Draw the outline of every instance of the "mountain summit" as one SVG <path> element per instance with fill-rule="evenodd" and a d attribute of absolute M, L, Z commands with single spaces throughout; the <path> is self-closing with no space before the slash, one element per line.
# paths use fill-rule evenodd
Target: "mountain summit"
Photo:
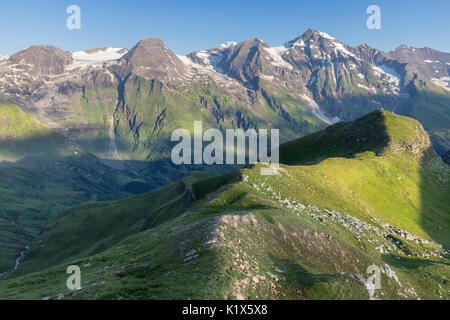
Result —
<path fill-rule="evenodd" d="M 65 71 L 65 67 L 69 65 L 73 62 L 73 58 L 69 52 L 65 52 L 58 48 L 57 47 L 45 45 L 46 46 L 31 46 L 16 53 L 9 58 L 9 62 L 13 64 L 21 64 L 30 65 L 33 72 L 44 75 L 57 75 L 61 74 Z"/>
<path fill-rule="evenodd" d="M 161 80 L 172 81 L 183 76 L 187 71 L 182 61 L 171 51 L 170 51 L 162 40 L 156 38 L 140 40 L 135 46 L 120 59 L 121 63 L 129 67 L 130 72 L 150 78 L 157 78 Z"/>
<path fill-rule="evenodd" d="M 405 45 L 402 45 L 392 51 L 388 52 L 389 56 L 401 62 L 410 64 L 412 66 L 421 74 L 429 80 L 438 85 L 450 91 L 450 53 L 443 52 L 426 47 L 416 48 Z"/>

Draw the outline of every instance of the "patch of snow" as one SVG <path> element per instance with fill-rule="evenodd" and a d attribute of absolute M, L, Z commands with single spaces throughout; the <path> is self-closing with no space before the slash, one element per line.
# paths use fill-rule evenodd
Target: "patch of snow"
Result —
<path fill-rule="evenodd" d="M 293 45 L 293 47 L 304 47 L 306 46 L 303 40 L 299 40 L 301 41 L 296 41 Z"/>
<path fill-rule="evenodd" d="M 306 46 L 303 40 L 298 38 L 284 44 L 284 47 L 289 49 L 295 47 L 304 47 Z"/>
<path fill-rule="evenodd" d="M 201 62 L 204 66 L 211 67 L 215 68 L 213 69 L 217 69 L 217 65 L 219 64 L 223 57 L 223 51 L 236 45 L 238 43 L 234 42 L 227 42 L 223 44 L 214 49 L 208 51 L 206 50 L 197 51 L 193 53 Z"/>
<path fill-rule="evenodd" d="M 274 76 L 270 75 L 261 74 L 260 77 L 266 80 L 272 81 L 274 78 Z"/>
<path fill-rule="evenodd" d="M 227 42 L 218 46 L 219 49 L 224 50 L 232 47 L 238 44 L 236 43 L 238 42 L 230 41 L 228 42 Z"/>
<path fill-rule="evenodd" d="M 74 62 L 66 69 L 71 70 L 81 68 L 83 69 L 93 65 L 102 64 L 108 61 L 114 61 L 120 59 L 125 53 L 122 48 L 107 48 L 101 49 L 95 52 L 81 51 L 71 53 L 74 60 Z"/>
<path fill-rule="evenodd" d="M 264 48 L 270 55 L 274 61 L 273 60 L 272 65 L 279 67 L 286 68 L 292 70 L 293 66 L 287 62 L 282 58 L 282 55 L 289 49 L 284 46 L 281 46 L 277 47 L 268 47 Z"/>
<path fill-rule="evenodd" d="M 201 60 L 203 64 L 208 65 L 210 64 L 210 59 L 209 61 L 210 54 L 207 53 L 209 52 L 203 51 L 197 51 L 196 53 L 195 51 L 195 56 Z"/>
<path fill-rule="evenodd" d="M 3 55 L 1 55 L 0 53 L 0 61 L 5 60 L 6 60 L 10 57 Z"/>
<path fill-rule="evenodd" d="M 305 95 L 301 95 L 301 98 L 307 103 L 310 108 L 312 113 L 317 117 L 323 121 L 328 124 L 331 124 L 336 123 L 332 121 L 335 119 L 331 119 L 326 116 L 322 111 L 319 106 L 315 101 L 315 100 L 308 96 L 309 95 L 303 94 Z"/>
<path fill-rule="evenodd" d="M 373 65 L 372 67 L 376 75 L 382 78 L 386 78 L 383 80 L 385 80 L 389 83 L 397 87 L 399 86 L 400 80 L 402 77 L 393 69 L 389 67 L 383 65 L 377 66 Z"/>
<path fill-rule="evenodd" d="M 433 78 L 432 77 L 431 82 L 445 89 L 450 91 L 450 77 L 442 77 L 440 78 Z"/>
<path fill-rule="evenodd" d="M 341 54 L 345 56 L 349 56 L 359 60 L 354 54 L 347 50 L 343 44 L 337 41 L 336 41 L 332 43 L 335 47 L 335 49 L 341 53 Z"/>
<path fill-rule="evenodd" d="M 376 92 L 376 88 L 372 88 L 374 87 L 370 88 L 368 87 L 358 83 L 357 85 L 358 87 L 366 90 L 375 94 Z"/>
<path fill-rule="evenodd" d="M 239 84 L 237 80 L 224 73 L 223 74 L 223 70 L 212 63 L 216 62 L 214 58 L 213 58 L 205 52 L 201 52 L 199 57 L 199 51 L 194 53 L 201 61 L 201 63 L 195 62 L 188 56 L 184 56 L 178 55 L 177 56 L 185 65 L 189 71 L 187 74 L 188 79 L 192 79 L 194 77 L 201 76 L 205 75 L 218 82 L 222 84 L 226 84 L 228 86 L 235 85 Z M 219 55 L 220 53 L 214 54 Z"/>
<path fill-rule="evenodd" d="M 111 82 L 114 82 L 114 75 L 107 69 L 105 69 L 105 71 L 110 77 Z"/>
<path fill-rule="evenodd" d="M 320 36 L 327 39 L 334 40 L 336 39 L 332 37 L 328 34 L 324 32 L 319 32 Z"/>
<path fill-rule="evenodd" d="M 335 67 L 333 63 L 334 62 L 329 61 L 329 62 L 331 65 L 332 69 L 332 73 L 333 79 L 336 85 L 337 85 L 336 72 Z"/>

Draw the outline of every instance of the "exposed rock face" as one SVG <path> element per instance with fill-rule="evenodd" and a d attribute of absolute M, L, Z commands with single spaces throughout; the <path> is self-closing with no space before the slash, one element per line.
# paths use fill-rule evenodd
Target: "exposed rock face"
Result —
<path fill-rule="evenodd" d="M 251 89 L 254 89 L 258 87 L 258 76 L 263 74 L 272 75 L 276 72 L 271 64 L 270 66 L 270 57 L 266 49 L 271 47 L 269 45 L 258 39 L 253 39 L 242 42 L 224 51 L 222 59 L 216 64 L 216 69 L 221 72 L 226 74 L 238 80 Z"/>
<path fill-rule="evenodd" d="M 325 33 L 310 29 L 302 35 L 276 48 L 257 38 L 238 43 L 229 42 L 212 49 L 193 52 L 185 56 L 176 55 L 159 39 L 144 39 L 129 51 L 118 48 L 100 48 L 71 53 L 49 46 L 34 46 L 21 51 L 6 60 L 0 60 L 0 99 L 14 103 L 35 114 L 45 123 L 68 130 L 81 127 L 96 132 L 95 128 L 109 128 L 110 122 L 104 122 L 114 114 L 113 125 L 123 124 L 123 129 L 113 131 L 123 137 L 132 134 L 133 147 L 154 145 L 167 122 L 173 123 L 185 112 L 192 116 L 200 111 L 204 119 L 222 129 L 228 126 L 245 128 L 278 127 L 283 141 L 323 128 L 330 123 L 353 120 L 375 110 L 384 109 L 415 117 L 422 122 L 430 118 L 421 116 L 439 111 L 432 120 L 423 124 L 428 131 L 448 116 L 445 112 L 446 96 L 442 97 L 441 107 L 432 108 L 437 104 L 421 97 L 417 103 L 413 103 L 413 96 L 433 85 L 407 63 L 397 61 L 390 55 L 364 44 L 356 47 L 349 46 Z M 447 151 L 449 143 L 445 137 L 435 137 L 431 131 L 434 143 L 441 146 L 441 152 Z M 146 141 L 149 136 L 153 136 L 152 142 Z"/>
<path fill-rule="evenodd" d="M 160 39 L 155 38 L 142 40 L 121 58 L 121 64 L 129 69 L 129 71 L 141 76 L 163 80 L 173 81 L 184 76 L 187 70 L 183 62 L 171 51 L 167 47 Z"/>
<path fill-rule="evenodd" d="M 73 59 L 71 53 L 65 52 L 58 48 L 53 46 L 31 46 L 13 55 L 9 58 L 9 62 L 16 64 L 28 64 L 35 73 L 46 75 L 58 75 L 63 73 L 66 66 L 72 63 Z"/>
<path fill-rule="evenodd" d="M 407 63 L 414 67 L 418 72 L 434 83 L 449 90 L 450 90 L 450 53 L 443 52 L 426 47 L 418 48 L 411 47 L 404 45 L 402 45 L 388 53 L 389 56 L 401 62 Z"/>

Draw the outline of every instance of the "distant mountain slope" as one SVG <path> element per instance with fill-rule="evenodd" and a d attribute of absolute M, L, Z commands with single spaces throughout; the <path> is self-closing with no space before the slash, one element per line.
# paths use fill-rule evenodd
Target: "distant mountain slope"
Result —
<path fill-rule="evenodd" d="M 28 114 L 23 111 L 16 105 L 0 101 L 0 161 L 16 161 L 29 156 L 42 156 L 48 158 L 62 157 L 76 153 L 76 147 L 70 144 L 59 134 L 50 130 L 38 120 L 35 116 Z"/>
<path fill-rule="evenodd" d="M 202 119 L 207 127 L 230 128 L 279 128 L 284 142 L 324 128 L 329 123 L 353 120 L 375 110 L 384 109 L 414 117 L 422 122 L 431 135 L 434 144 L 440 153 L 450 149 L 448 132 L 441 124 L 449 121 L 450 91 L 442 92 L 417 70 L 415 62 L 396 59 L 394 53 L 388 54 L 365 45 L 351 47 L 323 32 L 310 29 L 300 36 L 280 46 L 273 47 L 258 38 L 237 43 L 230 42 L 208 50 L 195 51 L 185 56 L 176 55 L 159 39 L 143 39 L 129 50 L 116 48 L 104 48 L 70 53 L 51 46 L 35 46 L 27 48 L 0 62 L 0 98 L 21 106 L 25 111 L 35 114 L 42 123 L 63 131 L 86 150 L 104 159 L 151 161 L 167 159 L 170 148 L 168 138 L 173 130 L 180 127 L 191 129 L 193 121 Z M 419 86 L 414 81 L 422 82 L 420 91 L 415 89 Z M 433 61 L 442 57 L 433 53 Z M 444 58 L 438 65 L 445 66 Z"/>
<path fill-rule="evenodd" d="M 33 116 L 24 112 L 16 105 L 0 102 L 0 226 L 2 238 L 0 236 L 0 273 L 15 267 L 15 262 L 28 244 L 40 233 L 45 225 L 56 217 L 60 210 L 79 203 L 92 200 L 100 201 L 113 200 L 148 191 L 158 185 L 123 166 L 119 161 L 108 165 L 94 156 L 83 152 L 81 147 L 68 139 L 58 131 L 48 128 Z M 122 170 L 111 168 L 118 167 Z"/>
<path fill-rule="evenodd" d="M 448 293 L 445 289 L 449 274 L 448 255 L 450 216 L 448 197 L 450 171 L 432 148 L 428 136 L 418 121 L 379 110 L 351 123 L 339 123 L 319 132 L 282 146 L 281 155 L 284 163 L 275 176 L 260 176 L 260 164 L 241 171 L 238 180 L 231 181 L 218 177 L 213 181 L 194 178 L 194 201 L 175 215 L 167 216 L 157 224 L 147 224 L 149 229 L 131 236 L 100 254 L 82 258 L 79 251 L 73 252 L 72 260 L 38 273 L 0 282 L 0 298 L 67 299 L 290 299 L 449 299 Z M 70 226 L 85 226 L 91 214 L 81 208 L 92 210 L 107 240 L 118 233 L 116 223 L 122 213 L 129 218 L 133 208 L 125 205 L 136 200 L 132 198 L 109 204 L 88 204 L 68 211 L 44 233 L 24 257 L 23 265 L 46 258 L 44 252 L 47 245 L 75 241 L 79 230 L 72 227 L 72 233 L 55 231 L 65 229 L 65 220 L 70 221 Z M 69 264 L 80 265 L 83 276 L 83 289 L 75 292 L 65 290 L 65 267 Z M 379 291 L 364 285 L 367 267 L 374 263 L 382 268 L 382 286 Z M 134 214 L 145 216 L 145 211 L 138 209 Z M 151 210 L 146 218 L 154 219 Z M 142 196 L 151 200 L 153 194 Z M 149 202 L 154 208 L 156 199 Z"/>
<path fill-rule="evenodd" d="M 450 90 L 450 53 L 440 51 L 425 47 L 419 48 L 410 47 L 405 45 L 402 45 L 392 51 L 388 52 L 389 56 L 401 62 L 410 64 L 412 66 L 421 74 L 434 83 L 449 90 Z"/>

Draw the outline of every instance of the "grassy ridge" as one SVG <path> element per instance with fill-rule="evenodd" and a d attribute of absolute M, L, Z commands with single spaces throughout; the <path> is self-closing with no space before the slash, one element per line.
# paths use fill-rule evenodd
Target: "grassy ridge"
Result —
<path fill-rule="evenodd" d="M 15 272 L 10 273 L 9 276 L 15 276 L 29 272 L 43 269 L 70 259 L 84 257 L 104 251 L 128 236 L 157 226 L 180 215 L 195 199 L 203 197 L 205 193 L 220 187 L 233 176 L 229 174 L 210 178 L 207 174 L 194 172 L 180 181 L 162 187 L 145 194 L 121 200 L 108 202 L 95 202 L 87 203 L 62 211 L 54 221 L 47 225 L 42 234 L 33 241 L 33 246 L 28 252 L 19 269 Z"/>
<path fill-rule="evenodd" d="M 175 184 L 156 190 L 149 194 L 113 203 L 87 204 L 69 210 L 42 235 L 41 247 L 66 243 L 67 262 L 40 272 L 0 282 L 0 298 L 131 299 L 292 299 L 449 299 L 447 290 L 449 263 L 440 245 L 449 246 L 448 228 L 450 224 L 448 195 L 450 176 L 448 169 L 431 149 L 428 137 L 422 127 L 414 120 L 384 112 L 377 112 L 352 123 L 338 125 L 282 147 L 282 157 L 290 165 L 282 165 L 276 176 L 260 176 L 260 165 L 240 171 L 241 180 L 231 176 L 211 177 L 195 174 Z M 111 247 L 99 254 L 81 258 L 78 253 L 71 254 L 68 239 L 96 244 L 102 242 Z M 83 289 L 72 293 L 65 288 L 65 267 L 71 263 L 82 267 Z M 372 263 L 382 268 L 382 288 L 372 293 L 359 279 L 367 277 L 366 270 Z M 56 247 L 49 251 L 46 257 L 38 247 L 37 251 L 26 253 L 23 264 L 54 258 Z M 113 235 L 123 236 L 121 229 L 136 233 L 118 243 L 110 240 Z M 342 150 L 330 151 L 333 157 L 327 158 L 323 150 L 330 145 L 342 145 Z M 191 200 L 181 205 L 177 200 L 181 192 Z M 139 233 L 133 221 L 147 229 Z M 74 237 L 78 232 L 86 238 Z M 317 147 L 316 151 L 310 147 L 313 142 Z M 65 233 L 52 231 L 67 229 Z M 292 165 L 307 162 L 307 165 Z"/>

